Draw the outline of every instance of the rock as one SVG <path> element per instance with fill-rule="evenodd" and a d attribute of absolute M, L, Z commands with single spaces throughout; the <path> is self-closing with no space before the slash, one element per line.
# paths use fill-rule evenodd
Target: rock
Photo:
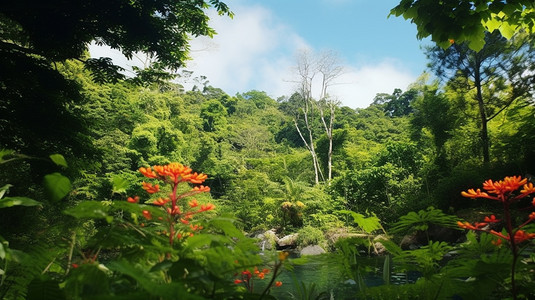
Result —
<path fill-rule="evenodd" d="M 318 245 L 310 245 L 308 246 L 307 246 L 300 251 L 300 255 L 302 256 L 311 255 L 319 255 L 327 252 L 320 246 Z"/>
<path fill-rule="evenodd" d="M 258 239 L 259 239 L 258 246 L 259 247 L 261 251 L 270 250 L 272 250 L 274 245 L 278 242 L 279 238 L 276 235 L 275 230 L 271 229 L 263 233 L 258 234 L 254 237 Z"/>
<path fill-rule="evenodd" d="M 297 243 L 298 234 L 296 233 L 282 237 L 284 238 L 281 238 L 277 241 L 278 247 L 276 248 L 281 249 L 295 248 Z"/>
<path fill-rule="evenodd" d="M 274 229 L 271 229 L 263 233 L 263 239 L 269 240 L 273 242 L 278 242 L 279 240 Z"/>
<path fill-rule="evenodd" d="M 384 235 L 377 235 L 373 240 L 373 242 L 374 254 L 379 255 L 383 255 L 387 253 L 388 251 L 380 241 L 387 240 L 388 240 L 388 237 Z"/>

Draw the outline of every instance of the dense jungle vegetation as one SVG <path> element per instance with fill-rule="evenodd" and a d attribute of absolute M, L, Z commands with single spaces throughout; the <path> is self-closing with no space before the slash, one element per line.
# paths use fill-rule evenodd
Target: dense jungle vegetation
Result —
<path fill-rule="evenodd" d="M 299 233 L 302 245 L 317 244 L 343 256 L 348 277 L 358 280 L 358 271 L 350 259 L 369 246 L 370 239 L 329 240 L 336 233 L 392 234 L 384 245 L 404 271 L 416 267 L 423 277 L 417 284 L 360 290 L 365 299 L 392 299 L 392 295 L 407 299 L 449 299 L 454 296 L 467 299 L 533 296 L 534 276 L 532 199 L 535 149 L 535 46 L 532 33 L 534 6 L 528 1 L 510 1 L 500 7 L 487 4 L 488 13 L 501 14 L 501 26 L 482 23 L 498 20 L 479 15 L 484 6 L 475 10 L 484 29 L 426 32 L 423 26 L 434 19 L 422 19 L 412 1 L 403 1 L 391 13 L 412 19 L 419 27 L 421 36 L 431 35 L 438 45 L 425 50 L 429 60 L 429 72 L 407 88 L 378 94 L 369 108 L 357 109 L 341 106 L 326 93 L 319 99 L 312 98 L 306 87 L 276 99 L 259 90 L 230 95 L 200 79 L 192 90 L 184 90 L 177 72 L 186 58 L 187 35 L 212 35 L 204 9 L 209 4 L 221 14 L 233 15 L 226 5 L 218 1 L 134 1 L 139 4 L 122 6 L 120 1 L 107 1 L 105 10 L 94 1 L 57 5 L 63 9 L 26 11 L 35 1 L 27 0 L 1 8 L 0 82 L 0 299 L 268 299 L 270 290 L 282 284 L 276 277 L 290 263 L 285 251 L 259 257 L 257 241 L 247 235 L 273 229 L 281 234 Z M 121 49 L 128 56 L 140 50 L 156 57 L 150 67 L 127 79 L 110 60 L 89 58 L 86 45 L 93 40 Z M 399 248 L 398 240 L 411 231 L 427 232 L 431 223 L 452 228 L 461 220 L 460 229 L 471 229 L 461 246 L 435 240 L 414 251 Z M 263 291 L 241 283 L 265 278 L 268 283 Z M 447 265 L 441 258 L 455 249 L 460 254 Z M 499 222 L 494 217 L 504 213 L 505 227 L 482 228 Z M 441 14 L 447 10 L 433 3 L 431 11 Z M 65 17 L 71 11 L 80 11 L 80 19 Z M 482 186 L 488 194 L 477 191 L 488 178 L 495 181 Z M 485 225 L 467 223 L 485 217 Z M 472 200 L 465 197 L 498 199 L 501 201 Z M 510 200 L 523 210 L 503 204 Z M 461 0 L 454 6 L 463 8 L 467 1 Z"/>

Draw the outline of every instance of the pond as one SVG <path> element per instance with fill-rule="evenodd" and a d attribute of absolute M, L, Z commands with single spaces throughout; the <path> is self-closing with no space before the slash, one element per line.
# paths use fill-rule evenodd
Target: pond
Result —
<path fill-rule="evenodd" d="M 316 256 L 307 256 L 303 258 L 295 259 L 289 259 L 294 270 L 284 270 L 277 280 L 283 281 L 283 285 L 272 289 L 271 294 L 279 299 L 300 299 L 298 286 L 305 285 L 308 292 L 314 284 L 315 295 L 325 291 L 334 299 L 355 299 L 355 295 L 359 290 L 359 286 L 344 270 L 343 263 L 339 256 L 332 254 L 325 254 Z M 378 286 L 384 284 L 382 273 L 385 257 L 378 257 L 362 256 L 357 258 L 357 263 L 364 283 L 367 287 Z M 411 282 L 415 280 L 414 275 L 408 278 L 406 274 L 401 274 L 393 273 L 391 276 L 391 283 L 396 284 Z M 267 279 L 265 282 L 258 283 L 259 288 L 268 283 Z M 356 277 L 356 271 L 354 271 L 351 277 Z"/>

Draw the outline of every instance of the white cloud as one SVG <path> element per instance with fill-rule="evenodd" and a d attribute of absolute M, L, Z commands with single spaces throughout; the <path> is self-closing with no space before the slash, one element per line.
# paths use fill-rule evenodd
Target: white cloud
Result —
<path fill-rule="evenodd" d="M 264 91 L 274 98 L 291 95 L 294 84 L 290 82 L 293 77 L 292 68 L 295 64 L 295 54 L 298 50 L 311 47 L 299 35 L 279 22 L 271 12 L 259 6 L 248 7 L 242 6 L 234 6 L 235 17 L 231 20 L 217 16 L 213 17 L 211 25 L 219 33 L 211 40 L 203 38 L 192 41 L 193 59 L 188 65 L 188 69 L 194 70 L 196 75 L 206 75 L 212 86 L 220 88 L 229 94 L 242 93 L 254 89 Z M 353 108 L 366 107 L 370 104 L 377 93 L 392 93 L 395 88 L 405 89 L 416 77 L 403 69 L 401 65 L 392 60 L 385 59 L 376 65 L 346 66 L 347 71 L 338 79 L 339 84 L 331 87 L 330 94 L 340 100 L 345 105 Z M 207 50 L 195 52 L 195 49 L 205 49 L 209 42 L 212 46 Z"/>
<path fill-rule="evenodd" d="M 289 78 L 290 69 L 293 64 L 293 54 L 295 50 L 306 46 L 305 42 L 296 34 L 277 21 L 271 12 L 260 6 L 247 7 L 243 6 L 232 6 L 236 16 L 232 19 L 212 15 L 210 24 L 217 32 L 213 39 L 203 37 L 193 40 L 191 44 L 193 60 L 187 63 L 187 69 L 195 71 L 196 76 L 206 75 L 212 86 L 220 88 L 230 94 L 246 92 L 253 89 L 265 91 L 273 97 L 277 97 L 291 92 L 282 78 Z M 199 52 L 195 49 L 204 49 Z"/>
<path fill-rule="evenodd" d="M 354 108 L 358 107 L 362 109 L 370 105 L 377 93 L 386 93 L 391 94 L 395 88 L 399 88 L 403 90 L 416 79 L 410 72 L 404 70 L 391 60 L 386 59 L 379 64 L 367 65 L 357 68 L 352 67 L 337 80 L 338 84 L 332 87 L 330 94 L 336 97 L 341 101 L 343 105 Z"/>
<path fill-rule="evenodd" d="M 191 77 L 206 76 L 212 86 L 220 88 L 230 95 L 255 90 L 264 91 L 273 98 L 291 95 L 295 84 L 289 82 L 293 78 L 292 69 L 296 62 L 295 53 L 304 48 L 311 48 L 303 38 L 276 18 L 273 12 L 261 6 L 248 6 L 236 4 L 232 8 L 235 13 L 234 19 L 223 16 L 212 15 L 210 24 L 217 32 L 213 39 L 202 37 L 191 40 L 191 56 L 193 60 L 187 62 L 187 69 L 194 72 Z M 377 93 L 392 93 L 395 88 L 405 89 L 416 77 L 393 60 L 385 59 L 381 62 L 373 65 L 360 62 L 346 67 L 347 72 L 337 80 L 340 84 L 333 86 L 330 91 L 331 96 L 336 97 L 345 105 L 353 108 L 366 107 L 370 104 Z M 90 50 L 93 57 L 105 56 L 112 57 L 116 63 L 124 66 L 141 65 L 136 60 L 127 62 L 118 52 L 114 52 L 107 48 L 91 46 Z M 191 83 L 185 86 L 192 87 Z"/>

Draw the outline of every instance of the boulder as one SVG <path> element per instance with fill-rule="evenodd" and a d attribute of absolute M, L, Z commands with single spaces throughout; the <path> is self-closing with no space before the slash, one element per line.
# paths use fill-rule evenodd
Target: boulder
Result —
<path fill-rule="evenodd" d="M 274 245 L 278 242 L 279 238 L 277 237 L 274 229 L 269 230 L 262 233 L 258 234 L 254 237 L 260 241 L 257 244 L 261 251 L 270 250 L 272 250 Z"/>
<path fill-rule="evenodd" d="M 277 242 L 278 247 L 276 248 L 281 249 L 296 248 L 298 235 L 299 234 L 295 233 L 282 237 L 284 238 L 280 238 Z"/>
<path fill-rule="evenodd" d="M 327 252 L 320 246 L 318 245 L 310 245 L 308 246 L 307 246 L 300 251 L 300 255 L 302 256 L 311 255 L 319 255 Z"/>

